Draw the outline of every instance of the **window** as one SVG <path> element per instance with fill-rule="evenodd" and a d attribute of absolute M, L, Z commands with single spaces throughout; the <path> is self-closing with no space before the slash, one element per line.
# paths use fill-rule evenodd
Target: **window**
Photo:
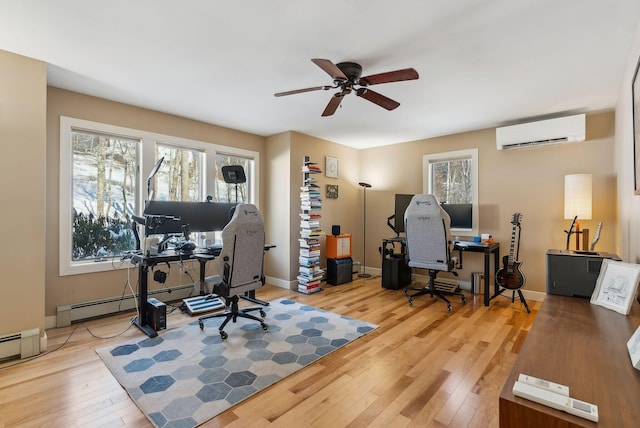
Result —
<path fill-rule="evenodd" d="M 237 186 L 238 200 L 255 203 L 258 193 L 257 177 L 258 153 L 245 150 L 65 117 L 60 118 L 60 244 L 59 261 L 60 275 L 95 272 L 113 269 L 123 252 L 134 249 L 136 245 L 135 236 L 131 228 L 132 216 L 142 214 L 145 199 L 192 201 L 205 201 L 209 195 L 215 201 L 235 201 L 236 185 L 224 183 L 221 171 L 222 164 L 243 165 L 248 181 Z M 159 158 L 165 158 L 152 180 L 148 180 Z"/>
<path fill-rule="evenodd" d="M 138 196 L 136 182 L 139 140 L 80 130 L 71 130 L 72 180 L 72 236 L 71 257 L 74 262 L 81 260 L 94 260 L 101 257 L 118 255 L 135 247 L 135 240 L 130 226 L 131 215 L 135 213 Z"/>
<path fill-rule="evenodd" d="M 470 233 L 474 236 L 478 234 L 478 149 L 470 149 L 427 155 L 423 156 L 423 192 L 435 195 L 439 202 L 453 204 L 472 203 L 472 229 L 458 229 L 452 228 L 452 231 Z"/>
<path fill-rule="evenodd" d="M 161 167 L 154 177 L 154 187 L 155 191 L 153 199 L 173 201 L 204 201 L 203 193 L 204 183 L 202 169 L 203 160 L 205 156 L 203 151 L 194 149 L 181 147 L 158 143 L 156 146 L 156 160 L 164 159 Z"/>
<path fill-rule="evenodd" d="M 251 200 L 249 192 L 252 187 L 250 184 L 253 180 L 253 171 L 254 163 L 252 159 L 228 154 L 220 153 L 216 155 L 216 193 L 217 197 L 216 201 L 221 202 L 246 202 Z M 246 182 L 235 184 L 225 182 L 222 172 L 223 166 L 232 166 L 239 165 L 243 167 L 246 177 Z"/>

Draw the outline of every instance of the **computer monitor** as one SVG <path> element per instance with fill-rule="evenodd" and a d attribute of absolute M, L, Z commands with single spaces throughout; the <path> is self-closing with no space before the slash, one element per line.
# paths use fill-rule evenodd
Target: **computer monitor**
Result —
<path fill-rule="evenodd" d="M 159 234 L 168 235 L 183 233 L 183 226 L 187 226 L 187 232 L 205 232 L 222 231 L 231 218 L 231 210 L 238 204 L 234 203 L 205 202 L 163 201 L 153 200 L 147 202 L 144 213 L 147 218 L 145 229 L 146 236 Z"/>
<path fill-rule="evenodd" d="M 464 204 L 454 204 L 442 203 L 441 205 L 444 210 L 449 214 L 451 221 L 451 229 L 472 229 L 473 225 L 472 204 L 468 203 Z"/>
<path fill-rule="evenodd" d="M 393 230 L 398 234 L 405 232 L 404 216 L 405 212 L 411 201 L 414 195 L 410 194 L 395 194 L 395 202 L 394 221 Z"/>

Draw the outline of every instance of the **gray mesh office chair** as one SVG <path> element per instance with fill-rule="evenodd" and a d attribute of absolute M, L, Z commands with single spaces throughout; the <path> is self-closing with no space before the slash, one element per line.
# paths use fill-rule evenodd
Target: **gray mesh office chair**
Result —
<path fill-rule="evenodd" d="M 408 265 L 413 268 L 419 268 L 428 270 L 429 280 L 428 286 L 419 288 L 407 287 L 404 291 L 411 307 L 414 297 L 427 294 L 438 297 L 446 302 L 448 311 L 452 311 L 452 305 L 445 295 L 457 295 L 461 297 L 462 303 L 466 303 L 466 298 L 456 287 L 446 290 L 436 288 L 435 279 L 439 272 L 450 272 L 457 275 L 453 270 L 455 266 L 456 259 L 451 257 L 451 252 L 454 244 L 451 238 L 450 229 L 450 217 L 441 207 L 434 195 L 426 194 L 414 195 L 405 213 L 405 225 Z M 417 290 L 415 294 L 409 294 L 409 290 Z"/>
<path fill-rule="evenodd" d="M 252 204 L 238 204 L 231 219 L 222 232 L 222 249 L 220 255 L 212 262 L 214 271 L 217 275 L 206 278 L 206 282 L 213 285 L 213 293 L 225 299 L 226 307 L 224 313 L 210 314 L 199 318 L 200 329 L 204 329 L 204 321 L 211 318 L 220 317 L 225 318 L 219 329 L 222 339 L 226 339 L 229 335 L 223 330 L 229 321 L 235 322 L 240 317 L 254 320 L 259 322 L 263 330 L 267 330 L 268 326 L 264 323 L 265 311 L 260 307 L 240 309 L 238 305 L 240 295 L 263 286 L 265 281 L 263 271 L 265 236 L 263 219 L 256 206 Z M 261 319 L 248 312 L 259 311 Z"/>

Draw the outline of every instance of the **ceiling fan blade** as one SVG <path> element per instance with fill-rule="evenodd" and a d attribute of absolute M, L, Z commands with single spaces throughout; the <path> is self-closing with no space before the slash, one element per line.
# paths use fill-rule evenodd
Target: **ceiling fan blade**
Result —
<path fill-rule="evenodd" d="M 361 85 L 371 85 L 394 82 L 400 81 L 413 80 L 418 79 L 419 76 L 416 70 L 412 68 L 405 69 L 388 72 L 362 77 L 360 78 L 359 83 Z"/>
<path fill-rule="evenodd" d="M 324 59 L 312 59 L 312 63 L 313 62 L 328 74 L 335 80 L 343 80 L 345 81 L 349 79 L 347 77 L 332 61 Z"/>
<path fill-rule="evenodd" d="M 273 95 L 277 97 L 295 94 L 307 92 L 321 90 L 327 90 L 332 88 L 332 86 L 319 86 L 317 87 L 313 87 L 302 89 L 287 91 L 276 93 Z"/>
<path fill-rule="evenodd" d="M 338 94 L 333 95 L 330 100 L 322 114 L 323 117 L 333 115 L 339 106 L 343 98 L 342 94 L 340 93 L 336 93 Z"/>
<path fill-rule="evenodd" d="M 367 88 L 360 88 L 356 91 L 356 95 L 376 104 L 388 110 L 393 110 L 401 104 L 389 98 Z"/>

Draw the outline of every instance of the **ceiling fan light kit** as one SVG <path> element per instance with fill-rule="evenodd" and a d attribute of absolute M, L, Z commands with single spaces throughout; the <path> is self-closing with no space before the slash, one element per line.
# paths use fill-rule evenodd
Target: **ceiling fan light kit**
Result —
<path fill-rule="evenodd" d="M 326 59 L 311 59 L 315 64 L 332 77 L 334 86 L 319 86 L 289 91 L 273 94 L 277 97 L 320 90 L 340 89 L 334 93 L 321 116 L 332 116 L 339 106 L 344 96 L 354 92 L 356 96 L 363 98 L 389 111 L 398 107 L 400 103 L 374 91 L 368 88 L 371 85 L 418 79 L 419 75 L 415 69 L 409 68 L 362 77 L 362 65 L 352 62 L 343 62 L 336 64 Z"/>

